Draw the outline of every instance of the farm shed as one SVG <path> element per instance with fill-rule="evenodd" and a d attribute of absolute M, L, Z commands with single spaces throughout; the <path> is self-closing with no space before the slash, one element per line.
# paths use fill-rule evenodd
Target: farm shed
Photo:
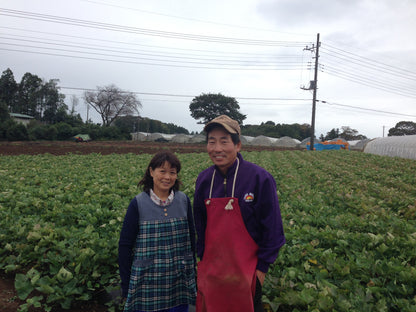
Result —
<path fill-rule="evenodd" d="M 364 149 L 364 152 L 373 154 L 385 156 L 407 158 L 412 159 L 416 159 L 416 135 L 410 135 L 408 136 L 394 136 L 382 138 L 377 138 L 367 143 Z"/>
<path fill-rule="evenodd" d="M 15 113 L 10 113 L 10 116 L 18 123 L 20 123 L 26 126 L 27 126 L 32 119 L 34 119 L 34 117 L 28 115 Z"/>

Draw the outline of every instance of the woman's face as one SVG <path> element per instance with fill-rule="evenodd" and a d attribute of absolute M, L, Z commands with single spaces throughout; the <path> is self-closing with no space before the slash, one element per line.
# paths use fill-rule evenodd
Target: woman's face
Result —
<path fill-rule="evenodd" d="M 156 195 L 168 195 L 170 190 L 174 185 L 176 181 L 177 177 L 177 168 L 173 167 L 166 161 L 162 166 L 154 169 L 150 168 L 150 173 L 153 179 L 153 190 Z"/>

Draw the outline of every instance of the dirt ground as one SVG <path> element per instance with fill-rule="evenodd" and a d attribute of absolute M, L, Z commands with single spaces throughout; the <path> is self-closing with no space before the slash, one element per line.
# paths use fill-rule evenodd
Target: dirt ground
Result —
<path fill-rule="evenodd" d="M 0 276 L 0 311 L 5 312 L 16 312 L 21 301 L 17 300 L 17 296 L 16 292 L 14 288 L 14 282 L 12 277 L 10 276 L 4 277 L 6 276 L 2 276 L 1 278 Z"/>
<path fill-rule="evenodd" d="M 0 312 L 16 312 L 21 304 L 24 304 L 25 302 L 19 299 L 16 291 L 14 285 L 14 277 L 10 275 L 0 275 Z M 98 300 L 88 302 L 84 303 L 84 302 L 76 304 L 69 310 L 57 309 L 52 310 L 55 312 L 108 312 L 108 307 L 102 302 Z M 37 309 L 33 307 L 29 308 L 29 312 L 40 312 L 44 309 Z"/>
<path fill-rule="evenodd" d="M 19 155 L 21 154 L 32 155 L 48 153 L 54 155 L 64 155 L 70 153 L 84 155 L 82 154 L 98 153 L 103 155 L 114 154 L 127 154 L 125 153 L 141 154 L 145 153 L 152 154 L 162 149 L 168 149 L 175 152 L 184 153 L 201 152 L 205 151 L 205 144 L 182 144 L 150 142 L 120 141 L 100 141 L 80 142 L 80 143 L 69 141 L 29 141 L 27 142 L 0 142 L 0 155 Z"/>
<path fill-rule="evenodd" d="M 72 141 L 34 141 L 12 142 L 0 141 L 0 155 L 19 155 L 21 154 L 32 155 L 48 153 L 54 155 L 64 155 L 70 153 L 84 155 L 82 154 L 98 153 L 103 155 L 114 154 L 123 154 L 127 153 L 140 154 L 146 153 L 153 154 L 162 149 L 168 149 L 174 152 L 183 153 L 201 153 L 206 152 L 206 146 L 204 143 L 198 144 L 185 144 L 173 143 L 151 142 L 125 141 L 94 141 L 77 143 Z M 281 150 L 284 148 L 245 145 L 242 150 L 246 151 Z"/>
<path fill-rule="evenodd" d="M 146 153 L 153 154 L 162 149 L 168 149 L 174 152 L 183 153 L 201 153 L 206 152 L 206 144 L 186 144 L 154 142 L 118 141 L 95 141 L 79 143 L 67 141 L 50 141 L 34 142 L 30 141 L 26 142 L 5 142 L 0 141 L 0 155 L 35 155 L 47 153 L 53 155 L 64 155 L 69 153 L 82 155 L 93 153 L 98 153 L 103 155 L 114 154 L 123 154 L 127 153 L 140 154 Z M 0 273 L 0 311 L 5 312 L 16 312 L 19 305 L 24 303 L 17 296 L 14 286 L 14 277 Z M 54 310 L 54 312 L 82 312 L 86 311 L 93 312 L 105 312 L 109 309 L 100 300 L 96 300 L 85 303 L 81 303 L 70 310 Z M 275 150 L 279 150 L 279 148 L 273 147 L 245 146 L 242 148 L 246 151 Z M 37 312 L 42 310 L 31 308 L 30 311 Z"/>

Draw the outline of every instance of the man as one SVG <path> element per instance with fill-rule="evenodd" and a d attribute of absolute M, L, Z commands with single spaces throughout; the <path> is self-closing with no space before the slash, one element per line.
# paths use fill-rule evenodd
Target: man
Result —
<path fill-rule="evenodd" d="M 222 114 L 206 124 L 204 130 L 207 135 L 207 152 L 214 165 L 200 173 L 196 182 L 194 201 L 194 212 L 195 224 L 198 236 L 197 245 L 197 254 L 201 260 L 198 265 L 197 282 L 198 287 L 197 300 L 197 312 L 242 312 L 263 311 L 261 300 L 262 294 L 261 289 L 270 264 L 274 262 L 277 257 L 279 249 L 284 245 L 285 240 L 274 178 L 264 169 L 243 159 L 241 153 L 240 128 L 238 122 Z"/>

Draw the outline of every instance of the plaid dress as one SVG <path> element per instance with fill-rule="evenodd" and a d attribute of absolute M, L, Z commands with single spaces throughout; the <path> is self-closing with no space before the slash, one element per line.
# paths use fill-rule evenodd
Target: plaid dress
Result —
<path fill-rule="evenodd" d="M 184 304 L 194 304 L 196 294 L 194 257 L 191 247 L 187 215 L 187 208 L 186 195 L 178 191 L 170 205 L 163 207 L 156 205 L 147 194 L 143 193 L 137 196 L 140 217 L 139 230 L 136 241 L 127 300 L 124 311 L 130 312 L 137 311 L 156 311 L 170 308 Z"/>

